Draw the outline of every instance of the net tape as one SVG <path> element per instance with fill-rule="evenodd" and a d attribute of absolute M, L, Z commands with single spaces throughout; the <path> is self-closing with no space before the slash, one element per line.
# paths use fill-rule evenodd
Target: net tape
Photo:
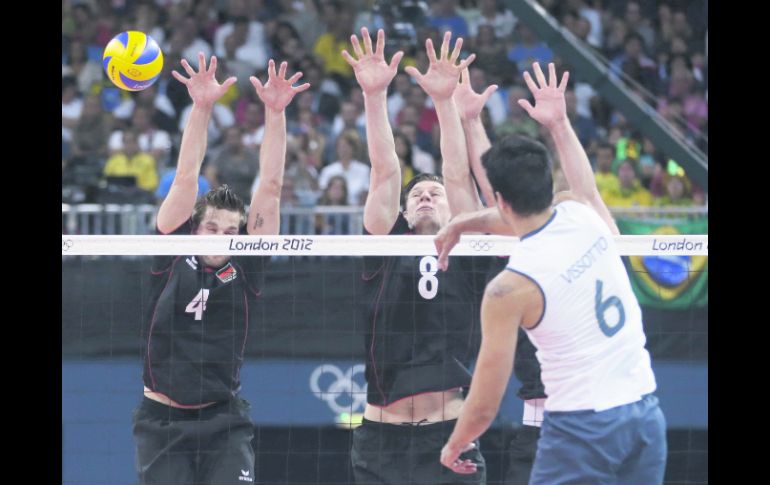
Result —
<path fill-rule="evenodd" d="M 345 236 L 215 236 L 187 235 L 170 237 L 166 235 L 62 235 L 62 256 L 91 255 L 178 255 L 182 254 L 215 255 L 358 256 L 420 256 L 437 254 L 433 236 L 402 235 L 376 236 L 361 235 Z M 623 235 L 614 237 L 619 253 L 624 256 L 685 256 L 708 255 L 708 235 Z M 481 235 L 464 235 L 449 255 L 456 256 L 509 256 L 520 241 L 516 237 Z"/>

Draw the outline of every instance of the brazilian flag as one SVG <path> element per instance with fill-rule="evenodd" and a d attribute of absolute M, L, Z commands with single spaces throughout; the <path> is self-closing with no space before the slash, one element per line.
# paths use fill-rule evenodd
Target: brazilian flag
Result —
<path fill-rule="evenodd" d="M 625 260 L 632 285 L 640 305 L 662 309 L 685 309 L 695 307 L 704 307 L 708 305 L 708 256 L 688 256 L 678 255 L 661 257 L 655 256 L 628 256 Z M 674 223 L 637 220 L 619 218 L 616 222 L 622 234 L 630 235 L 641 234 L 649 235 L 660 234 L 708 234 L 708 218 Z"/>

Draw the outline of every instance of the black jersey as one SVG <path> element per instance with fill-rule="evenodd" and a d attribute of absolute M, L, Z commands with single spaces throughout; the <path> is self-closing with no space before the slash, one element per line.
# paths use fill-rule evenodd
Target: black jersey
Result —
<path fill-rule="evenodd" d="M 536 356 L 536 349 L 529 339 L 525 331 L 520 328 L 518 335 L 517 347 L 514 362 L 514 372 L 521 385 L 516 395 L 521 399 L 526 400 L 547 397 L 544 391 L 544 385 L 541 379 L 541 368 Z"/>
<path fill-rule="evenodd" d="M 180 404 L 190 405 L 231 399 L 240 389 L 240 374 L 248 331 L 252 321 L 260 312 L 254 308 L 261 294 L 263 269 L 267 257 L 234 257 L 223 267 L 217 270 L 203 266 L 195 256 L 156 256 L 153 260 L 152 277 L 148 310 L 145 322 L 146 343 L 143 376 L 144 384 L 152 390 L 164 394 Z M 192 234 L 189 220 L 171 234 Z"/>
<path fill-rule="evenodd" d="M 360 302 L 363 306 L 359 315 L 364 316 L 366 362 L 367 402 L 379 406 L 388 405 L 402 398 L 422 393 L 448 390 L 469 385 L 471 376 L 468 368 L 478 352 L 480 330 L 479 323 L 480 302 L 491 257 L 451 257 L 448 272 L 438 271 L 436 256 L 410 256 L 406 257 L 365 257 Z M 409 234 L 406 221 L 400 215 L 390 234 Z"/>

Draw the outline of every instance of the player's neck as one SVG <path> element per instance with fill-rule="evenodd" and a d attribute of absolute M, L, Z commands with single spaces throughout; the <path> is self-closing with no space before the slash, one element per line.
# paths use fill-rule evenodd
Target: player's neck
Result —
<path fill-rule="evenodd" d="M 513 215 L 512 218 L 511 224 L 517 236 L 520 237 L 525 236 L 540 229 L 547 224 L 553 214 L 553 208 L 549 207 L 549 208 L 535 215 L 524 217 Z"/>

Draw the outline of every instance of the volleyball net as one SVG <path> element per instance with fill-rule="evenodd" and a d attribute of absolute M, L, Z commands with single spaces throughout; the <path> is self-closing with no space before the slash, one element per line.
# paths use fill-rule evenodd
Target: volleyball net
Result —
<path fill-rule="evenodd" d="M 64 484 L 136 484 L 135 453 L 130 417 L 142 397 L 142 360 L 146 344 L 146 319 L 153 255 L 227 255 L 241 257 L 270 257 L 264 271 L 262 302 L 243 349 L 242 397 L 251 403 L 251 418 L 255 425 L 253 447 L 256 458 L 254 483 L 310 484 L 354 483 L 350 462 L 351 430 L 360 424 L 366 399 L 365 352 L 359 284 L 364 256 L 383 256 L 433 258 L 426 267 L 425 279 L 435 274 L 435 248 L 432 236 L 92 236 L 62 235 L 62 411 Z M 657 394 L 668 422 L 669 453 L 666 484 L 707 484 L 708 235 L 662 234 L 615 237 L 643 311 L 646 335 L 658 384 Z M 515 396 L 520 384 L 512 377 L 497 419 L 481 440 L 489 484 L 502 483 L 507 467 L 507 444 L 521 423 L 523 402 Z M 468 264 L 467 271 L 479 293 L 516 249 L 517 238 L 465 235 L 451 254 L 460 258 L 492 260 L 483 270 Z M 477 345 L 480 332 L 477 320 L 470 339 Z"/>

